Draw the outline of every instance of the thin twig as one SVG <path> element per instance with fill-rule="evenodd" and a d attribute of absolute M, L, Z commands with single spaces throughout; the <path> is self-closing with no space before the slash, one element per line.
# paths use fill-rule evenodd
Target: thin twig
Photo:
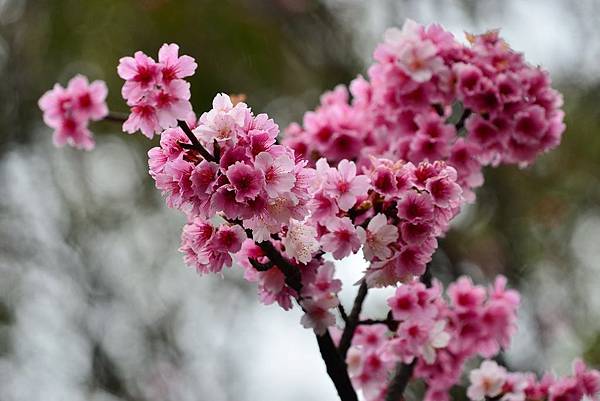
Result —
<path fill-rule="evenodd" d="M 109 111 L 108 115 L 104 117 L 104 120 L 109 121 L 120 123 L 124 123 L 128 118 L 128 114 L 124 113 Z"/>
<path fill-rule="evenodd" d="M 215 162 L 218 160 L 206 150 L 192 131 L 186 122 L 182 120 L 178 120 L 178 125 L 186 135 L 190 141 L 196 151 L 198 151 L 203 158 L 209 161 Z"/>
<path fill-rule="evenodd" d="M 343 305 L 340 303 L 339 302 L 338 309 L 338 310 L 341 316 L 345 323 L 348 319 L 348 316 Z"/>
<path fill-rule="evenodd" d="M 358 325 L 359 319 L 363 304 L 368 292 L 368 288 L 365 280 L 363 280 L 358 290 L 351 312 L 348 316 L 344 330 L 341 337 L 338 349 L 342 359 L 345 359 L 347 352 L 351 345 L 351 343 L 355 330 Z"/>

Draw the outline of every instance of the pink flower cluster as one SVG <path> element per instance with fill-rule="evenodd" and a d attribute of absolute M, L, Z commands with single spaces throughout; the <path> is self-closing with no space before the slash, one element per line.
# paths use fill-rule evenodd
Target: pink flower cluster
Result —
<path fill-rule="evenodd" d="M 90 150 L 96 145 L 88 126 L 90 120 L 102 120 L 109 112 L 105 101 L 108 94 L 106 84 L 102 81 L 95 81 L 90 84 L 84 75 L 76 75 L 69 82 L 66 88 L 56 83 L 53 89 L 46 92 L 39 100 L 39 106 L 43 113 L 44 122 L 54 130 L 53 139 L 55 146 L 61 147 L 66 144 L 81 149 Z"/>
<path fill-rule="evenodd" d="M 503 163 L 530 164 L 538 154 L 558 146 L 564 127 L 561 95 L 550 87 L 550 80 L 546 71 L 527 64 L 522 55 L 513 51 L 494 31 L 479 36 L 469 35 L 470 46 L 461 45 L 453 36 L 438 25 L 423 26 L 408 20 L 402 30 L 392 28 L 385 33 L 385 40 L 374 51 L 375 62 L 368 70 L 369 81 L 359 76 L 347 87 L 340 86 L 322 96 L 320 105 L 316 110 L 305 114 L 302 127 L 295 123 L 288 127 L 286 141 L 297 153 L 314 162 L 323 156 L 333 164 L 344 158 L 357 161 L 358 166 L 368 165 L 370 156 L 414 162 L 444 160 L 457 170 L 459 183 L 469 201 L 475 199 L 471 190 L 483 183 L 482 166 Z"/>
<path fill-rule="evenodd" d="M 148 152 L 149 157 L 150 175 L 155 179 L 156 185 L 166 196 L 168 206 L 184 211 L 191 222 L 184 231 L 182 249 L 185 253 L 188 264 L 195 265 L 200 272 L 220 271 L 223 265 L 231 266 L 231 258 L 226 254 L 239 251 L 241 244 L 240 235 L 245 232 L 240 226 L 227 232 L 228 236 L 236 234 L 231 246 L 225 246 L 218 236 L 211 243 L 212 224 L 208 221 L 218 214 L 232 224 L 238 222 L 252 231 L 253 239 L 260 242 L 270 240 L 272 234 L 279 234 L 285 226 L 288 234 L 298 232 L 293 228 L 308 215 L 307 201 L 311 198 L 309 189 L 315 170 L 305 168 L 306 162 L 296 161 L 293 150 L 275 143 L 279 127 L 264 114 L 254 115 L 245 103 L 233 104 L 228 95 L 220 94 L 215 97 L 212 110 L 203 114 L 197 122 L 189 121 L 198 140 L 214 157 L 208 160 L 195 148 L 181 128 L 169 128 L 162 133 L 159 147 L 155 147 Z M 299 247 L 294 255 L 301 263 L 309 262 L 313 253 Z M 221 233 L 221 227 L 216 233 Z"/>
<path fill-rule="evenodd" d="M 594 400 L 600 399 L 600 371 L 590 369 L 580 360 L 576 360 L 573 364 L 573 371 L 572 376 L 558 378 L 549 374 L 544 375 L 541 380 L 537 380 L 535 373 L 507 372 L 505 368 L 490 360 L 484 360 L 479 368 L 471 371 L 469 376 L 470 382 L 467 392 L 469 399 L 473 401 L 482 401 L 486 399 L 496 399 L 503 401 L 545 400 L 550 401 L 577 401 L 585 399 Z"/>
<path fill-rule="evenodd" d="M 441 285 L 437 282 L 430 288 L 417 281 L 400 286 L 393 297 L 388 300 L 392 319 L 383 324 L 360 326 L 353 340 L 353 345 L 348 354 L 347 361 L 352 379 L 356 386 L 362 389 L 367 400 L 383 400 L 386 392 L 387 378 L 398 362 L 411 363 L 417 358 L 414 375 L 427 383 L 428 389 L 426 399 L 433 401 L 447 400 L 449 389 L 459 381 L 465 362 L 476 355 L 491 357 L 507 346 L 516 329 L 516 313 L 520 299 L 516 292 L 505 288 L 506 281 L 505 277 L 498 277 L 493 287 L 489 289 L 474 285 L 469 278 L 462 277 L 456 282 L 451 284 L 447 289 L 448 302 L 441 295 Z"/>
<path fill-rule="evenodd" d="M 258 245 L 253 240 L 247 240 L 242 244 L 242 249 L 235 257 L 243 267 L 245 280 L 258 283 L 258 290 L 260 301 L 267 305 L 277 302 L 283 309 L 288 310 L 292 308 L 292 299 L 296 298 L 305 313 L 300 321 L 305 328 L 312 328 L 318 334 L 324 334 L 328 327 L 335 325 L 335 315 L 330 311 L 339 305 L 337 294 L 341 290 L 342 282 L 338 279 L 334 278 L 335 268 L 334 264 L 317 259 L 312 260 L 307 264 L 294 264 L 301 274 L 301 281 L 302 287 L 299 293 L 287 285 L 285 276 L 276 265 L 264 271 L 258 271 L 250 262 L 250 258 L 260 263 L 269 263 L 268 259 Z"/>
<path fill-rule="evenodd" d="M 422 275 L 437 246 L 437 238 L 445 233 L 451 220 L 457 213 L 463 201 L 461 187 L 456 183 L 457 175 L 455 169 L 442 162 L 429 163 L 423 162 L 416 166 L 411 163 L 394 162 L 384 159 L 372 159 L 372 167 L 368 170 L 373 190 L 370 197 L 373 208 L 371 213 L 377 213 L 364 228 L 358 227 L 358 233 L 364 245 L 364 253 L 367 260 L 371 261 L 371 266 L 367 272 L 367 280 L 370 286 L 394 285 L 399 281 L 410 281 L 413 277 Z"/>
<path fill-rule="evenodd" d="M 185 55 L 179 56 L 179 46 L 175 44 L 165 44 L 159 49 L 158 62 L 140 51 L 135 52 L 134 57 L 124 57 L 120 59 L 117 71 L 119 76 L 126 81 L 122 89 L 122 95 L 131 110 L 129 117 L 123 124 L 123 131 L 133 133 L 139 130 L 149 138 L 167 128 L 177 126 L 177 120 L 185 120 L 192 112 L 190 100 L 190 84 L 183 79 L 193 75 L 197 67 L 193 58 Z"/>

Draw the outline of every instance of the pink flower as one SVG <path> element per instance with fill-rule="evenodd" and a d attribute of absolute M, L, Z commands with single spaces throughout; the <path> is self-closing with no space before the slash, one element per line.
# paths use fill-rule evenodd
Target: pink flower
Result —
<path fill-rule="evenodd" d="M 376 258 L 384 260 L 390 257 L 392 253 L 389 245 L 395 242 L 398 238 L 398 230 L 395 226 L 388 224 L 386 216 L 380 213 L 373 217 L 369 223 L 366 230 L 361 227 L 357 227 L 356 232 L 364 246 L 363 250 L 365 258 L 368 260 L 372 260 Z"/>
<path fill-rule="evenodd" d="M 149 91 L 153 90 L 156 84 L 158 83 L 161 76 L 160 66 L 150 57 L 140 51 L 136 51 L 133 57 L 124 57 L 119 60 L 119 64 L 117 68 L 118 75 L 126 81 L 122 89 L 122 96 L 129 102 L 136 102 Z"/>
<path fill-rule="evenodd" d="M 320 240 L 324 251 L 332 253 L 335 259 L 341 260 L 352 253 L 356 253 L 360 249 L 361 243 L 354 226 L 349 218 L 345 217 L 343 218 L 333 218 L 328 221 L 326 225 L 329 233 L 322 236 Z"/>
<path fill-rule="evenodd" d="M 79 120 L 93 120 L 95 121 L 103 119 L 108 113 L 108 108 L 106 104 L 106 99 L 108 92 L 107 86 L 104 81 L 95 81 L 90 84 L 85 76 L 79 74 L 72 78 L 69 82 L 66 90 L 69 94 L 71 101 L 70 105 L 74 116 Z"/>
<path fill-rule="evenodd" d="M 151 97 L 154 104 L 159 125 L 163 128 L 177 126 L 177 120 L 185 120 L 188 115 L 193 112 L 189 101 L 190 95 L 190 84 L 182 80 L 173 80 L 168 85 L 164 85 L 162 89 L 154 92 Z"/>
<path fill-rule="evenodd" d="M 395 295 L 388 299 L 387 303 L 391 310 L 394 319 L 401 321 L 417 316 L 418 311 L 422 310 L 421 306 L 419 305 L 417 293 L 411 285 L 400 285 L 396 290 Z"/>
<path fill-rule="evenodd" d="M 502 388 L 506 380 L 506 370 L 502 367 L 498 366 L 496 362 L 489 360 L 485 360 L 481 365 L 479 369 L 472 370 L 469 377 L 471 383 L 467 390 L 467 394 L 470 400 L 475 401 L 481 401 L 488 397 L 492 398 L 501 394 Z"/>
<path fill-rule="evenodd" d="M 87 129 L 86 124 L 80 122 L 72 117 L 64 117 L 56 128 L 53 135 L 53 142 L 56 147 L 63 147 L 66 143 L 76 148 L 86 150 L 91 150 L 95 147 L 95 142 L 90 131 Z"/>
<path fill-rule="evenodd" d="M 263 172 L 265 179 L 265 189 L 268 195 L 273 198 L 282 193 L 289 192 L 294 185 L 295 180 L 295 176 L 291 174 L 294 169 L 295 164 L 291 157 L 287 154 L 283 154 L 275 158 L 270 154 L 266 152 L 260 152 L 255 159 L 255 166 Z"/>
<path fill-rule="evenodd" d="M 333 297 L 328 297 L 316 299 L 308 299 L 302 301 L 302 306 L 305 312 L 301 319 L 301 324 L 306 328 L 312 328 L 316 334 L 323 335 L 329 327 L 335 325 L 335 316 L 328 311 L 339 304 L 337 297 Z"/>
<path fill-rule="evenodd" d="M 44 115 L 44 122 L 54 130 L 53 139 L 55 146 L 61 147 L 67 144 L 80 149 L 91 150 L 95 143 L 91 133 L 88 128 L 89 121 L 103 119 L 109 112 L 105 101 L 107 94 L 106 84 L 102 81 L 95 81 L 90 84 L 85 76 L 77 75 L 69 81 L 66 89 L 56 83 L 52 90 L 46 92 L 39 100 L 38 104 Z"/>
<path fill-rule="evenodd" d="M 209 245 L 214 251 L 223 253 L 227 252 L 231 253 L 235 253 L 239 251 L 243 242 L 247 237 L 243 228 L 237 225 L 233 226 L 221 225 L 216 233 L 211 240 Z"/>
<path fill-rule="evenodd" d="M 158 57 L 161 73 L 162 81 L 167 84 L 176 79 L 181 79 L 194 75 L 197 65 L 192 57 L 186 55 L 178 56 L 179 48 L 178 44 L 163 44 L 159 50 Z"/>
<path fill-rule="evenodd" d="M 472 280 L 468 277 L 461 277 L 456 282 L 451 284 L 448 288 L 448 294 L 454 306 L 460 311 L 465 311 L 472 310 L 479 307 L 483 302 L 485 298 L 485 288 L 478 286 L 474 286 Z"/>
<path fill-rule="evenodd" d="M 340 209 L 346 211 L 353 207 L 356 202 L 357 197 L 366 195 L 369 188 L 369 177 L 362 175 L 356 176 L 356 165 L 352 162 L 345 159 L 339 162 L 337 170 L 334 169 L 330 170 L 326 181 L 324 185 L 325 193 L 335 198 Z"/>
<path fill-rule="evenodd" d="M 241 202 L 247 199 L 255 199 L 263 189 L 265 184 L 265 178 L 262 171 L 242 162 L 237 162 L 228 168 L 226 174 L 235 192 L 235 197 L 236 201 Z"/>
<path fill-rule="evenodd" d="M 122 89 L 122 95 L 131 109 L 131 114 L 123 126 L 124 131 L 131 133 L 141 130 L 144 135 L 150 138 L 156 133 L 164 129 L 176 126 L 178 120 L 187 120 L 189 116 L 193 114 L 191 105 L 189 101 L 190 97 L 189 83 L 181 79 L 193 74 L 197 66 L 193 58 L 186 56 L 178 56 L 178 46 L 174 44 L 164 44 L 159 51 L 159 62 L 139 51 L 135 53 L 133 57 L 122 57 L 117 69 L 119 76 L 126 81 Z"/>
<path fill-rule="evenodd" d="M 123 130 L 128 133 L 132 134 L 139 130 L 147 137 L 150 139 L 154 136 L 155 132 L 160 131 L 161 127 L 158 120 L 156 109 L 152 104 L 141 102 L 131 107 L 131 112 L 127 119 L 123 125 Z"/>

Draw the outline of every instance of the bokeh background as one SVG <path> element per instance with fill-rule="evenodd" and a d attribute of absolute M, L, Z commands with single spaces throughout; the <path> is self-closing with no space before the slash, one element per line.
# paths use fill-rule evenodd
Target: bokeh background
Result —
<path fill-rule="evenodd" d="M 145 152 L 157 143 L 138 135 L 126 136 L 113 123 L 94 124 L 98 147 L 91 153 L 51 147 L 51 131 L 42 124 L 36 100 L 57 81 L 63 84 L 76 72 L 107 81 L 110 89 L 109 104 L 114 111 L 125 111 L 116 70 L 118 58 L 140 49 L 153 56 L 163 42 L 176 42 L 200 64 L 192 83 L 192 99 L 196 112 L 206 111 L 215 92 L 246 93 L 253 110 L 269 112 L 283 127 L 317 104 L 319 94 L 366 71 L 374 47 L 386 27 L 400 24 L 408 17 L 423 23 L 439 22 L 461 38 L 464 31 L 478 33 L 498 27 L 514 48 L 525 53 L 530 62 L 549 68 L 556 86 L 564 93 L 568 128 L 560 147 L 529 168 L 504 167 L 486 170 L 486 185 L 478 191 L 478 202 L 464 209 L 436 255 L 433 272 L 447 282 L 460 274 L 470 274 L 478 283 L 489 283 L 496 274 L 505 274 L 524 295 L 519 332 L 503 358 L 514 369 L 567 373 L 572 359 L 581 355 L 594 367 L 600 365 L 600 64 L 599 0 L 363 0 L 234 0 L 202 1 L 134 0 L 0 0 L 0 401 L 140 400 L 285 401 L 336 400 L 335 392 L 326 375 L 312 333 L 299 327 L 299 313 L 258 305 L 254 287 L 244 281 L 236 268 L 219 277 L 201 277 L 184 265 L 177 251 L 183 217 L 165 206 L 147 173 Z M 349 286 L 364 266 L 359 255 L 338 269 L 348 285 L 341 296 L 350 304 L 354 289 Z M 385 292 L 368 296 L 367 313 L 382 315 Z"/>

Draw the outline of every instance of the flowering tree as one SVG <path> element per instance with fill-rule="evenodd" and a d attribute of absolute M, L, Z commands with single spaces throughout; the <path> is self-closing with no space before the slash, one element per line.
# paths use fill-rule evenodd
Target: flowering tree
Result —
<path fill-rule="evenodd" d="M 280 142 L 278 125 L 265 114 L 254 114 L 241 96 L 215 95 L 211 110 L 196 118 L 190 100 L 190 84 L 184 79 L 193 75 L 197 67 L 193 57 L 180 56 L 177 44 L 163 44 L 156 60 L 141 52 L 120 59 L 117 72 L 125 81 L 121 93 L 130 109 L 129 116 L 108 112 L 106 84 L 77 75 L 64 88 L 57 84 L 39 100 L 46 124 L 54 129 L 54 143 L 89 150 L 95 145 L 88 122 L 105 119 L 122 123 L 123 132 L 160 136 L 160 146 L 149 150 L 149 172 L 169 205 L 188 216 L 180 240 L 185 262 L 200 274 L 217 273 L 237 262 L 249 282 L 256 283 L 261 303 L 277 303 L 287 311 L 296 305 L 303 311 L 302 326 L 314 330 L 327 371 L 343 401 L 358 400 L 356 389 L 369 401 L 402 399 L 405 388 L 413 379 L 425 382 L 427 401 L 449 400 L 449 389 L 460 383 L 467 361 L 477 357 L 484 359 L 479 368 L 470 371 L 467 393 L 470 400 L 499 399 L 508 401 L 600 399 L 600 374 L 576 360 L 571 376 L 559 378 L 548 374 L 538 379 L 533 373 L 509 372 L 492 359 L 508 346 L 516 328 L 519 293 L 506 288 L 506 278 L 500 277 L 487 289 L 462 276 L 444 291 L 429 265 L 438 243 L 465 202 L 475 202 L 474 189 L 483 184 L 482 168 L 504 164 L 530 165 L 538 155 L 557 146 L 564 130 L 561 94 L 552 89 L 547 72 L 529 64 L 494 32 L 467 36 L 468 44 L 462 44 L 437 24 L 426 27 L 407 20 L 402 29 L 389 29 L 376 49 L 367 79 L 362 76 L 323 95 L 319 107 L 305 114 L 302 124 L 290 124 Z M 361 251 L 368 263 L 351 310 L 347 312 L 337 299 L 343 283 L 335 277 L 335 262 Z M 370 288 L 395 286 L 386 319 L 374 321 L 360 311 Z"/>

